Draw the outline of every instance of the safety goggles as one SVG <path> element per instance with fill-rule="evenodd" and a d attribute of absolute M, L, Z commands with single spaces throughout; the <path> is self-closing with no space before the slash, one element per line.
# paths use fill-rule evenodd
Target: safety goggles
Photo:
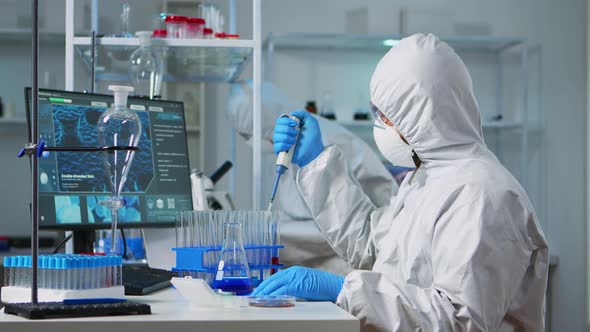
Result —
<path fill-rule="evenodd" d="M 387 118 L 371 101 L 370 104 L 370 108 L 375 119 L 378 123 L 384 126 L 394 127 L 392 126 L 394 126 L 392 121 Z"/>

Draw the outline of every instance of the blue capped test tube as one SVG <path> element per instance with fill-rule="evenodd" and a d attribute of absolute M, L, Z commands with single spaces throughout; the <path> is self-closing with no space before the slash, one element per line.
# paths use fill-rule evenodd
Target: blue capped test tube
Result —
<path fill-rule="evenodd" d="M 74 262 L 74 257 L 65 257 L 64 262 L 64 269 L 65 267 L 64 276 L 64 288 L 67 289 L 74 289 L 73 284 Z"/>
<path fill-rule="evenodd" d="M 16 273 L 17 285 L 21 287 L 26 286 L 24 280 L 25 270 L 24 266 L 25 261 L 25 257 L 23 256 L 18 256 L 17 261 L 17 269 Z"/>
<path fill-rule="evenodd" d="M 24 283 L 26 287 L 30 287 L 32 280 L 32 257 L 30 256 L 25 256 L 24 261 Z"/>
<path fill-rule="evenodd" d="M 12 286 L 12 278 L 11 274 L 13 269 L 12 266 L 12 257 L 10 256 L 6 256 L 8 257 L 4 257 L 3 261 L 4 271 L 4 275 L 5 285 L 8 286 Z"/>
<path fill-rule="evenodd" d="M 88 257 L 84 256 L 85 257 L 80 257 L 82 258 L 81 271 L 81 289 L 86 289 L 90 288 L 90 275 L 89 270 L 91 263 L 90 264 L 90 259 Z"/>
<path fill-rule="evenodd" d="M 48 263 L 48 273 L 47 288 L 52 289 L 56 288 L 56 262 L 57 258 L 53 256 L 49 256 Z"/>
<path fill-rule="evenodd" d="M 60 256 L 59 255 L 56 259 L 56 283 L 55 288 L 58 289 L 65 289 L 65 282 L 64 284 L 65 277 L 64 262 L 64 258 Z"/>
<path fill-rule="evenodd" d="M 38 284 L 39 288 L 47 288 L 47 282 L 48 278 L 47 275 L 48 257 L 44 255 L 38 257 L 38 265 L 39 269 L 38 274 Z"/>

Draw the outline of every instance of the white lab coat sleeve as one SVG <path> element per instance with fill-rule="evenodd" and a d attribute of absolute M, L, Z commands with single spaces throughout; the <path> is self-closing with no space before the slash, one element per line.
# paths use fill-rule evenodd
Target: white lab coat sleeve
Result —
<path fill-rule="evenodd" d="M 432 267 L 432 285 L 426 287 L 413 284 L 411 280 L 394 280 L 385 273 L 378 271 L 354 271 L 347 276 L 337 304 L 360 319 L 363 330 L 413 331 L 497 331 L 503 320 L 510 320 L 506 313 L 511 304 L 519 295 L 519 289 L 523 287 L 539 272 L 530 263 L 542 254 L 531 249 L 532 245 L 526 235 L 526 227 L 517 224 L 525 225 L 525 221 L 533 220 L 534 216 L 517 195 L 506 194 L 500 199 L 488 199 L 485 194 L 468 190 L 458 196 L 455 202 L 444 208 L 431 234 L 425 226 L 425 235 L 432 236 L 431 261 L 426 263 Z M 379 261 L 396 258 L 392 257 L 379 257 Z"/>
<path fill-rule="evenodd" d="M 315 221 L 331 246 L 339 256 L 343 258 L 355 269 L 370 269 L 374 262 L 376 254 L 376 247 L 371 238 L 371 229 L 375 226 L 371 220 L 378 220 L 379 210 L 364 191 L 351 171 L 339 148 L 335 146 L 329 146 L 312 162 L 299 170 L 297 182 L 300 191 Z"/>

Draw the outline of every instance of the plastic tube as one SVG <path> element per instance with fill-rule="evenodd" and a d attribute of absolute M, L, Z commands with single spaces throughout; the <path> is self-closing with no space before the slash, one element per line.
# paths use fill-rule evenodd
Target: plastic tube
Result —
<path fill-rule="evenodd" d="M 12 269 L 11 265 L 12 261 L 12 258 L 10 257 L 4 257 L 3 261 L 4 271 L 4 284 L 8 286 L 11 286 L 11 282 L 10 273 Z"/>
<path fill-rule="evenodd" d="M 43 256 L 39 256 L 38 261 L 38 287 L 41 288 L 45 288 L 46 272 L 46 268 L 47 264 L 46 259 L 47 261 L 47 256 L 41 255 Z"/>
<path fill-rule="evenodd" d="M 25 256 L 24 263 L 24 284 L 26 287 L 30 287 L 32 282 L 32 257 L 30 256 Z"/>
<path fill-rule="evenodd" d="M 121 256 L 117 256 L 117 265 L 116 267 L 117 271 L 117 275 L 116 286 L 121 286 L 122 284 L 122 258 Z"/>
<path fill-rule="evenodd" d="M 73 259 L 69 257 L 65 257 L 67 258 L 64 258 L 64 289 L 68 290 L 72 289 L 72 274 L 73 268 L 72 263 Z"/>

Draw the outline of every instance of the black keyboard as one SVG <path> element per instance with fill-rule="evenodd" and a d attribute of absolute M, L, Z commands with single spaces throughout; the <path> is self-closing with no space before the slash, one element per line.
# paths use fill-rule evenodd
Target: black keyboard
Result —
<path fill-rule="evenodd" d="M 123 273 L 122 277 L 126 295 L 145 295 L 164 288 L 172 286 L 170 281 L 172 277 L 176 276 L 176 274 L 169 271 L 151 268 L 146 265 L 136 264 L 124 264 L 122 269 Z"/>

